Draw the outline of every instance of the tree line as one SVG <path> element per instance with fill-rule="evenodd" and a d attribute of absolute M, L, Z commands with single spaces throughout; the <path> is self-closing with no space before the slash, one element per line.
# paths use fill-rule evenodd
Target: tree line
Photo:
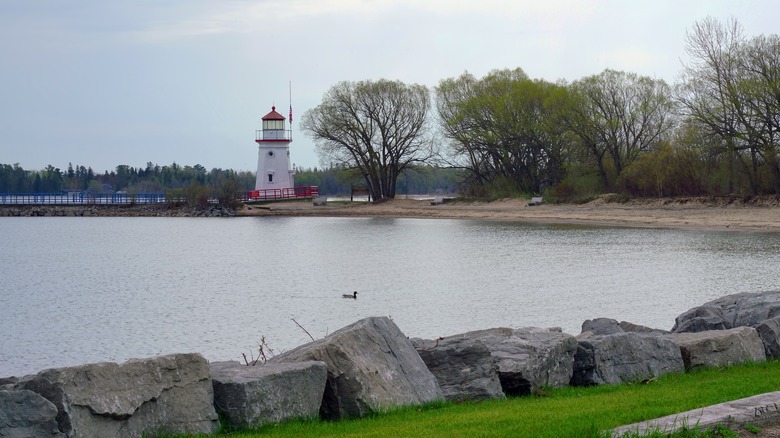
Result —
<path fill-rule="evenodd" d="M 209 171 L 201 165 L 181 165 L 174 163 L 162 166 L 148 162 L 146 167 L 134 167 L 120 164 L 113 170 L 95 174 L 91 167 L 69 165 L 65 171 L 48 164 L 44 170 L 26 170 L 18 164 L 0 164 L 0 193 L 58 193 L 66 191 L 87 192 L 95 194 L 120 192 L 135 193 L 165 193 L 181 197 L 196 197 L 196 203 L 215 197 L 229 188 L 238 192 L 253 190 L 255 186 L 255 172 L 237 171 L 214 168 Z M 398 181 L 398 194 L 457 193 L 462 177 L 458 169 L 437 168 L 429 166 L 419 166 L 406 169 Z M 353 185 L 361 183 L 361 178 L 353 170 L 335 167 L 324 169 L 298 169 L 295 178 L 296 186 L 318 186 L 320 193 L 333 196 L 348 196 Z"/>
<path fill-rule="evenodd" d="M 176 163 L 161 166 L 148 161 L 146 167 L 134 167 L 126 165 L 119 165 L 113 170 L 102 173 L 95 173 L 91 167 L 69 165 L 65 171 L 50 164 L 44 170 L 26 170 L 18 164 L 0 164 L 0 192 L 9 193 L 55 193 L 65 191 L 88 191 L 92 193 L 99 193 L 123 191 L 137 193 L 161 193 L 166 190 L 181 189 L 194 184 L 207 186 L 216 184 L 225 179 L 237 180 L 238 185 L 250 189 L 254 187 L 255 181 L 254 172 L 240 172 L 215 168 L 209 171 L 199 164 L 192 166 L 182 166 Z"/>
<path fill-rule="evenodd" d="M 302 129 L 314 138 L 320 160 L 354 172 L 369 186 L 375 199 L 395 197 L 400 174 L 422 163 L 462 170 L 464 191 L 479 196 L 511 196 L 519 194 L 545 194 L 562 198 L 616 191 L 635 196 L 707 195 L 780 193 L 780 38 L 776 35 L 747 38 L 735 19 L 724 23 L 708 18 L 694 24 L 685 37 L 690 61 L 684 66 L 680 82 L 671 85 L 662 80 L 610 69 L 569 83 L 530 79 L 521 68 L 493 71 L 479 79 L 468 73 L 443 80 L 432 90 L 420 85 L 385 80 L 336 83 L 325 95 L 321 104 L 302 115 Z"/>

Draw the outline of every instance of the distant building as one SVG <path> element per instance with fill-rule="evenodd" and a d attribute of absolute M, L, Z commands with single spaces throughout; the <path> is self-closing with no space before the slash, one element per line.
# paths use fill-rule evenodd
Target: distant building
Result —
<path fill-rule="evenodd" d="M 273 194 L 268 190 L 279 191 L 279 196 L 268 196 L 272 197 L 281 197 L 282 189 L 294 189 L 294 177 L 295 171 L 292 167 L 290 156 L 291 130 L 286 129 L 284 116 L 277 112 L 275 106 L 272 106 L 272 110 L 262 118 L 262 130 L 256 131 L 256 141 L 258 145 L 258 160 L 255 190 L 263 190 L 269 195 Z"/>

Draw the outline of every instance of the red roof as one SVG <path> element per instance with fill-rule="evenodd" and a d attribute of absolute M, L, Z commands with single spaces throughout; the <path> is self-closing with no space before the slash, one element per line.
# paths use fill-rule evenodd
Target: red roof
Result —
<path fill-rule="evenodd" d="M 267 114 L 263 117 L 262 116 L 262 120 L 286 120 L 286 118 L 275 110 L 275 106 L 272 106 L 272 111 Z"/>

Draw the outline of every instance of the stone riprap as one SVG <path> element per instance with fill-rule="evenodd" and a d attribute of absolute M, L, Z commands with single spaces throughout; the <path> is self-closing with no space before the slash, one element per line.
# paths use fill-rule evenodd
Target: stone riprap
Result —
<path fill-rule="evenodd" d="M 574 369 L 571 386 L 585 386 L 607 384 L 617 384 L 651 378 L 670 373 L 683 373 L 685 369 L 680 349 L 675 343 L 659 334 L 652 333 L 648 334 L 618 332 L 606 335 L 594 335 L 589 331 L 578 336 L 578 347 L 574 362 Z"/>
<path fill-rule="evenodd" d="M 727 366 L 751 361 L 760 362 L 767 360 L 764 346 L 756 330 L 751 327 L 737 327 L 726 330 L 715 330 L 693 333 L 672 333 L 665 336 L 679 346 L 685 366 L 688 371 L 706 367 Z"/>
<path fill-rule="evenodd" d="M 445 398 L 435 378 L 407 338 L 388 317 L 370 317 L 343 328 L 323 338 L 272 358 L 268 363 L 290 363 L 306 361 L 321 361 L 327 364 L 328 376 L 320 412 L 321 417 L 332 419 L 347 417 L 361 417 L 372 412 L 384 410 L 398 406 L 420 404 Z"/>
<path fill-rule="evenodd" d="M 0 205 L 0 217 L 226 217 L 235 216 L 235 209 L 214 205 L 202 207 L 172 206 L 165 204 L 87 205 Z"/>
<path fill-rule="evenodd" d="M 234 427 L 258 427 L 266 423 L 277 422 L 297 418 L 310 419 L 318 417 L 327 377 L 327 367 L 324 362 L 310 361 L 311 362 L 262 364 L 250 366 L 236 362 L 211 362 L 210 366 L 214 392 L 214 404 L 217 412 Z"/>
<path fill-rule="evenodd" d="M 417 338 L 411 340 L 418 353 L 435 377 L 447 400 L 458 402 L 469 400 L 481 400 L 499 398 L 505 398 L 500 381 L 496 361 L 490 351 L 482 341 L 461 336 L 454 336 L 435 340 L 424 340 Z"/>
<path fill-rule="evenodd" d="M 129 436 L 213 432 L 218 426 L 213 387 L 237 384 L 225 401 L 218 401 L 224 414 L 237 405 L 242 411 L 230 420 L 236 424 L 249 425 L 295 417 L 310 418 L 316 412 L 325 419 L 357 416 L 398 406 L 423 403 L 438 399 L 477 400 L 532 393 L 543 387 L 613 383 L 641 379 L 679 370 L 678 352 L 686 370 L 763 360 L 780 355 L 780 291 L 726 296 L 689 310 L 676 319 L 675 332 L 657 336 L 664 331 L 603 318 L 586 321 L 578 339 L 557 329 L 521 328 L 492 328 L 428 341 L 417 339 L 412 344 L 389 318 L 366 318 L 319 340 L 285 353 L 258 368 L 240 366 L 241 372 L 230 371 L 236 364 L 210 366 L 200 354 L 179 354 L 129 361 L 123 364 L 103 363 L 45 370 L 30 376 L 0 378 L 0 436 Z M 282 401 L 274 401 L 276 408 L 263 405 L 278 395 Z"/>
<path fill-rule="evenodd" d="M 56 419 L 57 409 L 55 405 L 37 393 L 26 390 L 12 391 L 0 390 L 0 437 L 11 438 L 44 437 L 63 438 L 67 436 L 59 431 Z"/>
<path fill-rule="evenodd" d="M 174 354 L 146 359 L 131 360 L 122 364 L 108 362 L 83 365 L 67 368 L 49 369 L 21 379 L 14 388 L 30 390 L 41 395 L 57 407 L 57 419 L 59 430 L 72 438 L 108 436 L 115 437 L 138 437 L 156 434 L 183 434 L 212 433 L 218 428 L 218 418 L 213 405 L 213 390 L 207 361 L 200 354 Z"/>

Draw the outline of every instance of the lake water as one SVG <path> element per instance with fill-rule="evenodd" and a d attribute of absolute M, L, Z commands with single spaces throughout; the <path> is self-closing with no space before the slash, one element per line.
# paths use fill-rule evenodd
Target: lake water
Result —
<path fill-rule="evenodd" d="M 209 360 L 241 360 L 241 353 L 253 354 L 262 336 L 276 353 L 310 341 L 296 322 L 317 338 L 367 316 L 390 316 L 407 336 L 431 338 L 491 327 L 562 327 L 565 332 L 577 335 L 584 320 L 602 316 L 670 330 L 677 315 L 694 306 L 727 294 L 780 289 L 780 233 L 768 233 L 612 228 L 436 219 L 278 217 L 252 218 L 1 218 L 2 262 L 0 266 L 0 376 L 29 374 L 46 368 L 184 352 L 200 352 Z M 342 294 L 358 290 L 358 300 L 342 299 Z"/>

